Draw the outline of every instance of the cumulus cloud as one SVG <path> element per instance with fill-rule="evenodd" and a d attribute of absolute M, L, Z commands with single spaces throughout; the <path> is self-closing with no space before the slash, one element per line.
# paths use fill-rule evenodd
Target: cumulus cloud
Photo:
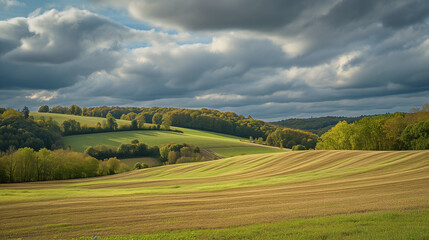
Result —
<path fill-rule="evenodd" d="M 56 89 L 72 85 L 85 78 L 95 72 L 113 68 L 122 58 L 128 44 L 136 42 L 145 42 L 149 44 L 153 41 L 160 43 L 167 42 L 171 39 L 182 39 L 181 35 L 170 37 L 166 34 L 156 32 L 152 30 L 148 31 L 143 31 L 132 29 L 111 21 L 106 18 L 85 10 L 71 8 L 63 11 L 51 10 L 38 14 L 31 14 L 28 18 L 21 17 L 0 21 L 0 88 L 25 88 Z"/>
<path fill-rule="evenodd" d="M 58 92 L 54 91 L 50 92 L 50 91 L 43 90 L 32 94 L 33 95 L 27 96 L 26 97 L 26 98 L 34 100 L 45 101 L 49 101 L 56 98 L 58 96 Z"/>
<path fill-rule="evenodd" d="M 271 29 L 280 28 L 289 23 L 297 19 L 307 8 L 309 4 L 318 7 L 334 2 L 331 0 L 324 0 L 315 2 L 308 0 L 297 1 L 291 0 L 237 0 L 233 1 L 223 0 L 219 0 L 215 2 L 207 0 L 184 0 L 180 1 L 162 0 L 155 1 L 145 0 L 141 1 L 135 0 L 129 0 L 121 2 L 110 0 L 92 0 L 93 2 L 127 8 L 130 14 L 137 19 L 144 21 L 151 22 L 155 25 L 169 27 L 176 27 L 191 30 L 207 30 L 230 29 Z"/>
<path fill-rule="evenodd" d="M 290 117 L 336 115 L 355 115 L 396 111 L 405 111 L 428 101 L 429 83 L 429 45 L 428 2 L 421 0 L 380 0 L 376 1 L 366 0 L 278 1 L 241 0 L 237 1 L 198 1 L 194 0 L 172 1 L 129 0 L 125 1 L 92 0 L 97 3 L 127 9 L 132 17 L 159 28 L 143 31 L 130 28 L 89 11 L 72 8 L 61 11 L 55 10 L 31 14 L 30 16 L 0 21 L 0 89 L 16 96 L 10 103 L 34 101 L 34 106 L 44 100 L 53 105 L 75 103 L 88 106 L 101 105 L 121 105 L 189 107 L 193 108 L 212 107 L 270 120 Z"/>
<path fill-rule="evenodd" d="M 25 3 L 15 0 L 0 0 L 0 7 L 9 8 L 9 7 L 18 6 L 25 6 Z"/>

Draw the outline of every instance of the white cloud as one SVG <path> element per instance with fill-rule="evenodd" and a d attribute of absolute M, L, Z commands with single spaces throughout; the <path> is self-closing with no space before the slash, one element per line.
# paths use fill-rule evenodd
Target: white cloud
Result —
<path fill-rule="evenodd" d="M 227 95 L 219 94 L 213 93 L 215 94 L 209 94 L 198 96 L 195 97 L 196 100 L 224 100 L 228 101 L 235 100 L 239 100 L 244 99 L 244 96 L 239 95 L 235 94 L 231 94 Z"/>
<path fill-rule="evenodd" d="M 43 91 L 36 92 L 29 96 L 27 96 L 25 97 L 32 100 L 45 101 L 50 101 L 58 97 L 58 93 L 59 92 L 55 91 L 50 92 L 52 91 L 41 90 Z"/>
<path fill-rule="evenodd" d="M 18 6 L 25 6 L 25 3 L 15 0 L 0 0 L 0 7 L 9 8 L 9 7 Z"/>

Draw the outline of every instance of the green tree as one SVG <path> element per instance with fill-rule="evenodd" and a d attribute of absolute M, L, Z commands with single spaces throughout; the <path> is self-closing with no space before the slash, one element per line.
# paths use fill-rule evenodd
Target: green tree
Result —
<path fill-rule="evenodd" d="M 340 121 L 337 125 L 321 136 L 320 140 L 317 144 L 316 148 L 322 150 L 343 150 L 352 149 L 352 145 L 351 138 L 353 132 L 352 129 L 351 125 L 350 125 L 345 121 Z"/>
<path fill-rule="evenodd" d="M 78 116 L 82 115 L 82 109 L 78 106 L 74 104 L 70 106 L 68 110 L 69 113 L 73 115 L 78 115 Z"/>
<path fill-rule="evenodd" d="M 306 150 L 306 147 L 302 145 L 296 145 L 292 147 L 292 151 L 295 151 Z"/>
<path fill-rule="evenodd" d="M 169 116 L 165 115 L 164 115 L 162 119 L 162 127 L 165 129 L 169 130 L 172 123 L 171 118 Z"/>
<path fill-rule="evenodd" d="M 53 180 L 53 173 L 55 169 L 56 164 L 51 155 L 51 151 L 50 151 L 45 148 L 39 150 L 36 154 L 37 160 L 37 171 L 38 175 L 37 179 L 41 181 L 48 180 Z"/>
<path fill-rule="evenodd" d="M 48 105 L 44 105 L 40 107 L 39 106 L 38 112 L 49 112 L 49 106 Z"/>
<path fill-rule="evenodd" d="M 157 113 L 153 115 L 152 122 L 153 124 L 160 125 L 162 124 L 162 120 L 163 116 L 161 114 Z"/>
<path fill-rule="evenodd" d="M 405 145 L 406 149 L 420 150 L 429 149 L 429 119 L 428 121 L 424 121 L 414 124 L 407 126 L 401 135 L 401 139 Z"/>
<path fill-rule="evenodd" d="M 179 159 L 180 157 L 180 153 L 179 153 L 175 151 L 170 151 L 168 154 L 168 164 L 175 164 L 178 158 Z"/>
<path fill-rule="evenodd" d="M 138 162 L 134 165 L 134 169 L 142 169 L 142 164 L 139 162 Z"/>
<path fill-rule="evenodd" d="M 64 135 L 78 134 L 81 133 L 81 129 L 80 122 L 77 121 L 73 119 L 68 119 L 70 120 L 65 120 L 61 125 Z"/>
<path fill-rule="evenodd" d="M 113 131 L 117 130 L 118 126 L 118 125 L 115 118 L 114 118 L 110 112 L 109 112 L 106 117 L 106 128 Z"/>
<path fill-rule="evenodd" d="M 131 129 L 138 129 L 138 121 L 134 119 L 135 120 L 132 120 L 130 125 Z"/>
<path fill-rule="evenodd" d="M 29 114 L 30 112 L 27 106 L 23 106 L 25 107 L 22 109 L 22 113 L 23 113 L 25 119 L 29 118 Z"/>
<path fill-rule="evenodd" d="M 120 169 L 120 160 L 115 157 L 116 158 L 111 158 L 107 160 L 107 164 L 109 172 L 109 175 L 118 173 Z"/>

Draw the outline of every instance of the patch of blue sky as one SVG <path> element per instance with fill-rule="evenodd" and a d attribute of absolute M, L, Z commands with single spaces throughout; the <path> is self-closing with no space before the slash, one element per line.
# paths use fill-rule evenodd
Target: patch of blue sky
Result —
<path fill-rule="evenodd" d="M 62 10 L 68 7 L 75 7 L 81 9 L 86 9 L 87 5 L 86 1 L 82 0 L 72 0 L 74 1 L 66 0 L 54 0 L 56 1 L 50 0 L 17 0 L 20 4 L 14 6 L 4 7 L 0 7 L 0 20 L 3 20 L 18 17 L 26 17 L 38 9 L 41 9 L 41 13 L 42 12 L 53 9 Z"/>
<path fill-rule="evenodd" d="M 133 42 L 135 43 L 131 43 L 124 46 L 124 48 L 132 50 L 133 49 L 141 48 L 150 47 L 152 46 L 152 44 L 148 42 Z"/>
<path fill-rule="evenodd" d="M 198 44 L 211 44 L 213 40 L 213 38 L 211 37 L 203 37 L 195 35 L 195 37 L 189 40 L 185 41 L 180 41 L 176 43 L 179 45 Z"/>

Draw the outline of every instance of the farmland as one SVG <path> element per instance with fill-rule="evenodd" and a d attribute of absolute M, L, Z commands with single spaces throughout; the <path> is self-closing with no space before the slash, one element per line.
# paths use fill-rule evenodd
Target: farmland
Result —
<path fill-rule="evenodd" d="M 113 239 L 156 239 L 160 237 L 180 239 L 196 239 L 213 237 L 231 239 L 243 239 L 260 236 L 273 239 L 281 239 L 287 236 L 298 239 L 348 238 L 353 239 L 363 238 L 406 239 L 411 238 L 426 239 L 429 235 L 429 227 L 425 220 L 429 215 L 429 151 L 304 151 L 240 156 L 207 162 L 171 165 L 140 170 L 110 176 L 86 179 L 1 185 L 0 223 L 1 227 L 0 238 L 34 238 L 38 239 L 65 238 L 74 238 L 90 239 L 91 235 L 109 236 Z"/>
<path fill-rule="evenodd" d="M 209 149 L 225 157 L 228 157 L 245 154 L 255 154 L 281 152 L 284 150 L 248 143 L 246 139 L 230 135 L 205 131 L 174 127 L 174 128 L 182 131 L 183 133 L 164 131 L 151 130 L 135 131 L 114 132 L 91 134 L 77 135 L 64 137 L 64 142 L 66 146 L 70 146 L 73 150 L 83 152 L 89 146 L 101 145 L 118 146 L 123 143 L 130 143 L 131 140 L 136 139 L 149 145 L 159 145 L 171 143 L 186 143 L 195 145 L 201 148 Z M 36 119 L 42 116 L 46 118 L 51 117 L 55 120 L 60 123 L 65 120 L 72 119 L 78 121 L 82 124 L 95 124 L 104 120 L 104 118 L 75 116 L 71 115 L 46 113 L 31 113 Z M 119 124 L 129 124 L 129 121 L 121 120 L 117 120 Z"/>

